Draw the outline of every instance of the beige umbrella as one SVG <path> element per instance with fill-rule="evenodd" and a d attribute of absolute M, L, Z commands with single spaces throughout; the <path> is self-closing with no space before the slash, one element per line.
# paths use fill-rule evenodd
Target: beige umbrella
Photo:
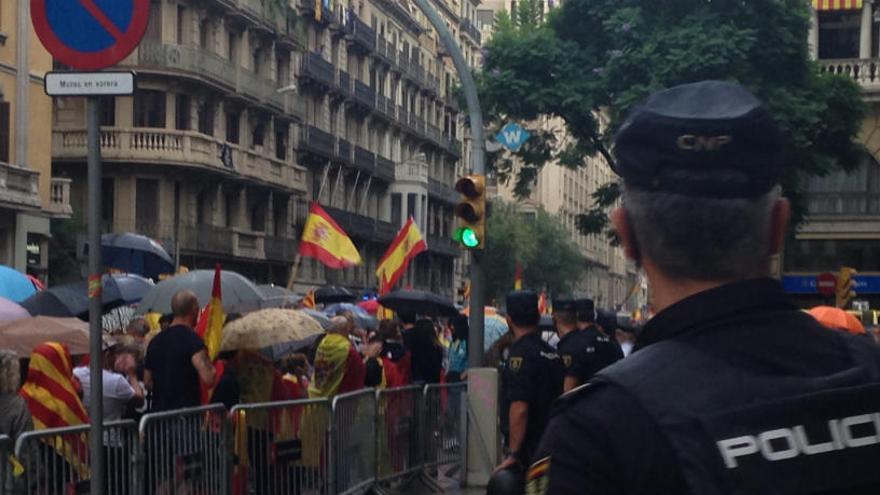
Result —
<path fill-rule="evenodd" d="M 68 318 L 37 316 L 4 323 L 0 326 L 0 348 L 14 351 L 22 358 L 29 356 L 34 348 L 46 342 L 58 342 L 67 346 L 72 355 L 83 355 L 89 353 L 89 337 L 88 324 L 76 318 Z"/>
<path fill-rule="evenodd" d="M 303 341 L 323 333 L 322 327 L 314 319 L 302 312 L 293 310 L 272 308 L 252 312 L 236 320 L 224 327 L 221 351 L 242 350 L 259 350 L 294 341 Z"/>

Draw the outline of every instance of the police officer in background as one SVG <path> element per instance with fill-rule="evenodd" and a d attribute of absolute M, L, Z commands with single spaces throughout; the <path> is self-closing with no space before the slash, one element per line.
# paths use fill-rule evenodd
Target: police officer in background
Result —
<path fill-rule="evenodd" d="M 563 391 L 567 392 L 589 380 L 595 373 L 609 364 L 597 350 L 597 339 L 600 335 L 595 330 L 591 331 L 579 328 L 577 314 L 577 306 L 574 299 L 564 298 L 553 300 L 553 318 L 559 338 L 557 350 L 565 369 L 563 385 Z"/>
<path fill-rule="evenodd" d="M 729 82 L 708 81 L 675 87 L 655 94 L 629 116 L 616 135 L 616 172 L 623 177 L 622 207 L 610 215 L 628 257 L 640 264 L 649 279 L 658 312 L 639 333 L 632 355 L 597 374 L 593 381 L 565 396 L 552 416 L 529 475 L 529 493 L 572 494 L 838 494 L 880 494 L 880 348 L 841 332 L 829 331 L 791 304 L 778 281 L 770 278 L 771 257 L 782 250 L 791 209 L 777 187 L 783 171 L 781 133 L 764 105 L 743 87 Z"/>
<path fill-rule="evenodd" d="M 597 317 L 599 314 L 595 309 L 594 300 L 587 298 L 579 298 L 574 301 L 577 309 L 578 326 L 593 340 L 599 362 L 599 366 L 597 370 L 608 366 L 623 358 L 624 356 L 619 344 L 613 337 L 614 335 L 613 331 L 606 333 L 597 322 Z"/>
<path fill-rule="evenodd" d="M 532 458 L 546 423 L 552 403 L 561 394 L 562 382 L 562 364 L 555 350 L 542 340 L 538 327 L 540 316 L 538 309 L 538 297 L 535 292 L 525 290 L 508 293 L 506 300 L 507 321 L 514 337 L 503 371 L 500 410 L 502 432 L 505 437 L 506 458 L 496 469 L 496 473 L 510 469 L 523 471 Z"/>

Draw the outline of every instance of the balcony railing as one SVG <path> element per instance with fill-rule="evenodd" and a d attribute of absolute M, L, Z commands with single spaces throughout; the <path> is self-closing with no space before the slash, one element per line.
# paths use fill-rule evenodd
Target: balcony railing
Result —
<path fill-rule="evenodd" d="M 102 127 L 99 138 L 102 158 L 116 162 L 148 163 L 210 169 L 226 174 L 237 174 L 305 192 L 306 185 L 305 169 L 287 161 L 279 160 L 268 149 L 265 153 L 243 148 L 194 131 L 148 128 L 124 128 Z M 82 162 L 87 157 L 87 134 L 85 129 L 58 129 L 53 131 L 52 148 L 53 160 Z"/>
<path fill-rule="evenodd" d="M 212 52 L 199 47 L 144 41 L 139 45 L 136 63 L 138 68 L 155 68 L 165 70 L 171 69 L 177 72 L 190 73 L 192 77 L 207 80 L 236 92 L 285 110 L 289 101 L 285 95 L 278 93 L 278 85 L 275 81 L 253 73 Z"/>
<path fill-rule="evenodd" d="M 381 37 L 377 37 L 377 45 L 376 50 L 379 55 L 383 60 L 392 65 L 397 64 L 397 59 L 396 55 L 397 53 L 396 49 L 392 44 Z"/>
<path fill-rule="evenodd" d="M 429 139 L 437 145 L 442 147 L 444 143 L 442 135 L 440 129 L 435 126 L 431 124 L 426 124 L 426 134 Z"/>
<path fill-rule="evenodd" d="M 455 242 L 447 236 L 429 235 L 427 239 L 428 251 L 445 256 L 454 257 L 461 254 L 461 250 Z"/>
<path fill-rule="evenodd" d="M 299 147 L 300 151 L 307 152 L 329 159 L 333 157 L 335 152 L 335 137 L 329 133 L 313 126 L 303 126 Z"/>
<path fill-rule="evenodd" d="M 467 19 L 463 19 L 460 23 L 460 27 L 463 33 L 467 34 L 473 40 L 479 45 L 481 44 L 481 35 L 480 31 L 471 21 Z"/>
<path fill-rule="evenodd" d="M 264 245 L 265 255 L 268 260 L 277 261 L 290 262 L 294 260 L 297 249 L 297 239 L 286 237 L 271 236 L 267 235 L 264 239 Z"/>
<path fill-rule="evenodd" d="M 864 192 L 843 192 L 821 193 L 809 192 L 805 194 L 810 215 L 814 217 L 860 217 L 880 215 L 880 194 Z"/>
<path fill-rule="evenodd" d="M 376 109 L 376 93 L 370 86 L 358 80 L 354 80 L 354 90 L 355 102 L 361 104 L 366 108 L 372 110 Z"/>
<path fill-rule="evenodd" d="M 354 164 L 353 151 L 353 146 L 350 141 L 340 138 L 338 140 L 338 157 L 343 163 L 351 165 Z"/>
<path fill-rule="evenodd" d="M 376 159 L 376 167 L 375 176 L 388 182 L 393 182 L 395 178 L 395 167 L 393 161 L 389 159 L 377 154 Z"/>
<path fill-rule="evenodd" d="M 70 187 L 72 180 L 68 178 L 60 178 L 52 177 L 50 187 L 50 202 L 46 209 L 53 217 L 60 218 L 68 218 L 72 215 L 73 211 L 70 201 Z"/>
<path fill-rule="evenodd" d="M 396 106 L 392 100 L 382 95 L 377 95 L 377 112 L 389 120 L 394 120 L 396 117 Z"/>
<path fill-rule="evenodd" d="M 376 31 L 361 20 L 353 11 L 349 11 L 348 22 L 346 26 L 346 33 L 349 39 L 355 44 L 359 46 L 368 52 L 375 52 L 377 38 Z"/>
<path fill-rule="evenodd" d="M 394 239 L 395 233 L 395 229 L 393 225 L 389 223 L 371 218 L 352 212 L 330 207 L 325 207 L 325 209 L 336 222 L 349 234 L 353 237 L 365 240 L 381 242 L 388 242 Z"/>
<path fill-rule="evenodd" d="M 28 208 L 40 208 L 41 204 L 39 196 L 39 172 L 35 170 L 16 166 L 8 163 L 0 162 L 0 202 Z"/>
<path fill-rule="evenodd" d="M 313 52 L 309 52 L 302 57 L 302 61 L 300 77 L 309 79 L 329 88 L 335 86 L 335 69 L 331 63 L 323 59 L 320 54 Z"/>
<path fill-rule="evenodd" d="M 375 173 L 376 163 L 376 154 L 359 146 L 355 146 L 354 161 L 354 165 L 363 172 L 372 175 Z"/>
<path fill-rule="evenodd" d="M 872 91 L 880 91 L 880 59 L 826 59 L 818 61 L 822 70 L 829 73 L 845 75 L 851 77 L 861 85 L 865 90 Z"/>
<path fill-rule="evenodd" d="M 428 195 L 447 204 L 456 204 L 459 200 L 459 193 L 455 191 L 452 187 L 432 178 L 429 178 L 428 183 Z"/>
<path fill-rule="evenodd" d="M 353 95 L 352 80 L 350 75 L 347 71 L 339 70 L 339 74 L 338 85 L 341 93 L 349 98 Z"/>

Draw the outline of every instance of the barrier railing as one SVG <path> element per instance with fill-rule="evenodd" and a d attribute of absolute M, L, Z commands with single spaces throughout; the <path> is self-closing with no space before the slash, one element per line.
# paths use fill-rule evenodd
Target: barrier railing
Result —
<path fill-rule="evenodd" d="M 291 495 L 304 493 L 315 494 L 329 494 L 328 458 L 330 449 L 327 433 L 331 416 L 330 401 L 323 399 L 240 405 L 233 408 L 230 415 L 233 423 L 235 469 L 233 475 L 233 494 L 268 494 Z"/>
<path fill-rule="evenodd" d="M 230 494 L 230 466 L 229 424 L 226 420 L 226 409 L 220 404 L 179 410 L 148 414 L 141 419 L 139 428 L 142 444 L 139 455 L 140 472 L 144 473 L 143 487 L 145 495 L 163 493 Z"/>
<path fill-rule="evenodd" d="M 341 495 L 355 493 L 364 493 L 374 484 L 376 475 L 376 433 L 375 428 L 377 412 L 375 391 L 370 389 L 338 395 L 332 399 L 332 415 L 330 427 L 333 453 L 331 467 L 333 486 L 332 493 Z"/>
<path fill-rule="evenodd" d="M 24 469 L 22 475 L 14 480 L 16 484 L 14 493 L 39 494 L 73 494 L 88 493 L 90 486 L 89 425 L 39 430 L 22 434 L 17 440 L 15 447 L 15 457 Z M 138 494 L 138 480 L 131 468 L 132 462 L 139 447 L 136 424 L 132 421 L 106 423 L 103 428 L 104 436 L 105 465 L 104 492 L 125 495 Z M 2 464 L 9 463 L 4 458 Z"/>
<path fill-rule="evenodd" d="M 333 398 L 241 405 L 234 407 L 228 416 L 221 404 L 144 415 L 139 425 L 131 421 L 112 422 L 104 425 L 105 465 L 104 493 L 118 495 L 191 494 L 219 495 L 308 494 L 323 495 L 383 492 L 383 488 L 401 488 L 403 484 L 419 480 L 440 489 L 465 470 L 466 384 L 414 386 L 380 390 L 367 389 L 337 396 Z M 0 494 L 86 494 L 90 488 L 89 426 L 32 431 L 21 435 L 13 447 L 8 437 L 0 436 Z M 8 458 L 13 452 L 24 472 L 14 478 Z"/>

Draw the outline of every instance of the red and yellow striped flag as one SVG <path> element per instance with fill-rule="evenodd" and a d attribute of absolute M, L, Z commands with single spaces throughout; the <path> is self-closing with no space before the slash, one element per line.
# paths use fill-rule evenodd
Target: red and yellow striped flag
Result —
<path fill-rule="evenodd" d="M 201 312 L 197 326 L 197 333 L 203 339 L 208 352 L 209 358 L 213 361 L 219 353 L 222 340 L 222 331 L 225 321 L 225 315 L 222 304 L 222 276 L 221 265 L 217 262 L 215 269 L 211 300 Z"/>
<path fill-rule="evenodd" d="M 862 9 L 863 5 L 863 0 L 812 0 L 812 5 L 815 10 L 823 11 L 830 10 L 855 10 Z"/>
<path fill-rule="evenodd" d="M 315 309 L 316 305 L 315 290 L 309 290 L 303 298 L 301 302 L 301 306 L 305 308 L 311 309 Z"/>
<path fill-rule="evenodd" d="M 376 275 L 379 280 L 379 291 L 380 295 L 388 293 L 403 275 L 412 259 L 422 252 L 427 251 L 427 244 L 414 220 L 410 217 L 394 239 L 378 265 Z"/>
<path fill-rule="evenodd" d="M 514 290 L 523 290 L 523 267 L 518 261 L 515 266 L 515 271 Z"/>
<path fill-rule="evenodd" d="M 329 268 L 339 269 L 362 264 L 361 256 L 354 244 L 344 231 L 318 203 L 313 203 L 304 228 L 300 245 L 299 254 L 304 257 L 312 257 L 317 259 Z"/>

